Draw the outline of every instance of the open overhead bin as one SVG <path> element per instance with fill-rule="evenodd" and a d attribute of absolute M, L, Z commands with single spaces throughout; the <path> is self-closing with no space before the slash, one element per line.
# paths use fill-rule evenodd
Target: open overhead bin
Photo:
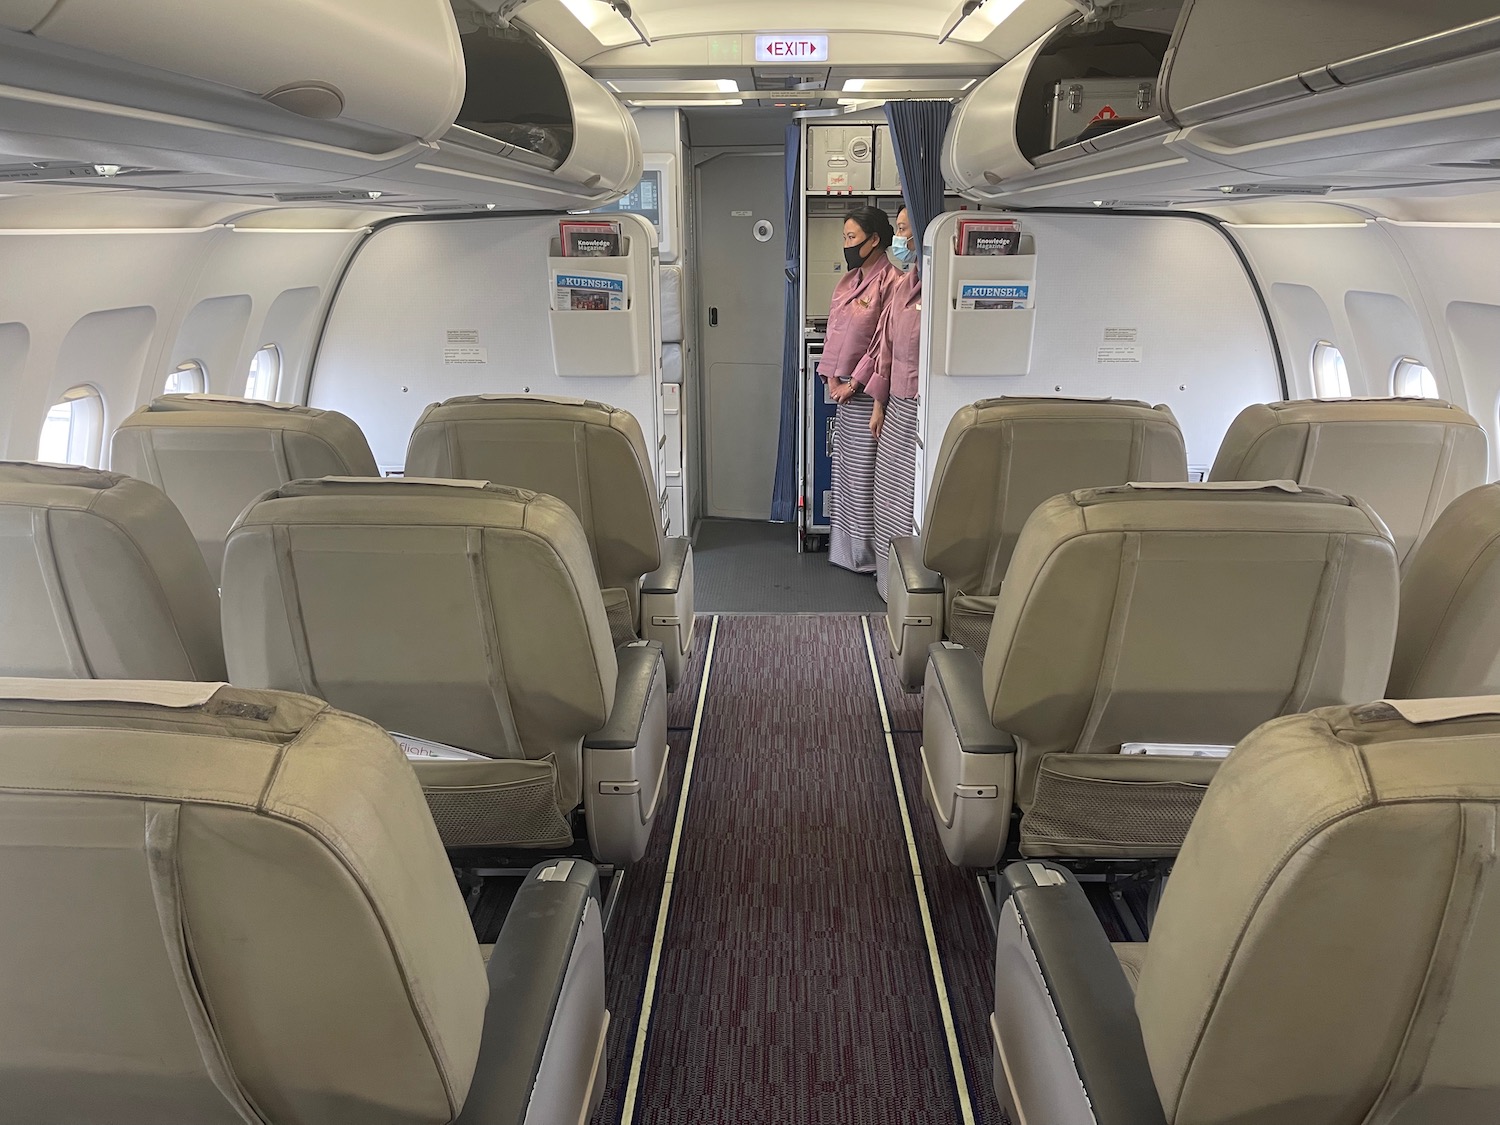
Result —
<path fill-rule="evenodd" d="M 621 102 L 564 55 L 523 28 L 513 26 L 508 29 L 481 28 L 461 36 L 467 73 L 467 88 L 455 125 L 440 138 L 438 159 L 422 158 L 414 170 L 433 176 L 470 177 L 482 173 L 483 165 L 497 155 L 549 173 L 556 192 L 577 195 L 577 205 L 599 204 L 619 197 L 639 181 L 643 166 L 643 152 L 635 123 Z"/>
<path fill-rule="evenodd" d="M 1125 206 L 1203 201 L 1229 195 L 1309 194 L 1500 176 L 1500 108 L 1500 17 L 1494 16 L 1494 0 L 1440 0 L 1417 6 L 1405 0 L 1368 0 L 1353 20 L 1346 4 L 1280 0 L 1248 5 L 1236 0 L 1186 0 L 1169 37 L 1156 25 L 1111 23 L 1108 16 L 1058 29 L 974 89 L 956 111 L 943 156 L 950 181 L 973 199 L 1029 205 L 1094 203 Z"/>
<path fill-rule="evenodd" d="M 461 35 L 449 0 L 239 0 L 234 4 L 199 0 L 0 0 L 0 179 L 85 179 L 93 167 L 119 189 L 214 191 L 240 196 L 420 207 L 439 205 L 558 211 L 596 206 L 624 194 L 641 176 L 641 146 L 634 123 L 621 103 L 578 67 L 521 26 Z"/>

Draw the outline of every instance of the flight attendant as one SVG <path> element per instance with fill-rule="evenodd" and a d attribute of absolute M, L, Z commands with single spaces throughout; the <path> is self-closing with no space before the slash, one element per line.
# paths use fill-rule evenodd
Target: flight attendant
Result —
<path fill-rule="evenodd" d="M 876 567 L 872 505 L 875 446 L 871 423 L 875 402 L 851 376 L 865 356 L 886 305 L 889 292 L 901 275 L 886 255 L 894 234 L 888 215 L 869 206 L 852 209 L 843 222 L 843 245 L 846 273 L 835 288 L 829 314 L 826 339 L 818 372 L 838 405 L 836 412 L 830 505 L 830 563 L 853 571 L 870 574 Z"/>
<path fill-rule="evenodd" d="M 905 207 L 898 213 L 891 255 L 903 273 L 891 292 L 871 346 L 853 374 L 853 381 L 862 384 L 873 405 L 868 429 L 876 440 L 872 498 L 877 590 L 883 600 L 887 598 L 887 558 L 892 540 L 913 533 L 916 448 L 918 433 L 918 371 L 922 298 L 922 284 L 916 265 L 918 254 Z"/>

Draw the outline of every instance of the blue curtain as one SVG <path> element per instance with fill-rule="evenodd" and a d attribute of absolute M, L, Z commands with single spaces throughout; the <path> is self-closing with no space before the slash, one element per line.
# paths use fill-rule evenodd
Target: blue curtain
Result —
<path fill-rule="evenodd" d="M 797 487 L 797 412 L 803 336 L 799 315 L 799 293 L 800 205 L 798 172 L 800 161 L 800 127 L 789 123 L 785 135 L 785 249 L 786 285 L 780 425 L 777 459 L 770 516 L 772 522 L 792 522 L 795 518 L 798 500 Z"/>
<path fill-rule="evenodd" d="M 896 161 L 913 234 L 919 242 L 931 221 L 942 213 L 944 188 L 941 166 L 941 151 L 953 110 L 952 102 L 923 100 L 885 103 L 884 112 L 890 125 Z"/>

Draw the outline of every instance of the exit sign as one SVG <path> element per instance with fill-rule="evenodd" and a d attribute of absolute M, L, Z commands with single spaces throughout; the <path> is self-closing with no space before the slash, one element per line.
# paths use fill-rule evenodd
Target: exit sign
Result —
<path fill-rule="evenodd" d="M 756 62 L 782 63 L 827 62 L 829 57 L 829 35 L 792 34 L 756 35 Z"/>

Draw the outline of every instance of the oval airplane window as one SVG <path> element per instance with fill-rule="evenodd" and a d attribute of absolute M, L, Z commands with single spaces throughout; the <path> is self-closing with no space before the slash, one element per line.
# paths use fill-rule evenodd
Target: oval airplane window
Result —
<path fill-rule="evenodd" d="M 257 351 L 252 360 L 246 385 L 244 397 L 266 401 L 274 401 L 278 391 L 281 369 L 281 354 L 278 344 L 265 344 Z"/>
<path fill-rule="evenodd" d="M 71 388 L 49 409 L 42 426 L 38 449 L 38 460 L 42 462 L 97 467 L 100 459 L 104 415 L 102 398 L 98 390 L 92 386 L 82 385 Z"/>
<path fill-rule="evenodd" d="M 1324 399 L 1350 397 L 1351 391 L 1345 361 L 1339 349 L 1328 341 L 1320 341 L 1314 347 L 1312 357 L 1312 372 L 1315 396 Z"/>
<path fill-rule="evenodd" d="M 1393 370 L 1392 381 L 1393 393 L 1399 397 L 1417 397 L 1431 399 L 1436 399 L 1440 397 L 1435 377 L 1428 367 L 1416 359 L 1406 357 L 1397 361 Z"/>
<path fill-rule="evenodd" d="M 190 360 L 180 364 L 166 376 L 163 389 L 163 394 L 200 394 L 205 392 L 208 386 L 206 371 L 202 363 L 196 360 Z"/>

